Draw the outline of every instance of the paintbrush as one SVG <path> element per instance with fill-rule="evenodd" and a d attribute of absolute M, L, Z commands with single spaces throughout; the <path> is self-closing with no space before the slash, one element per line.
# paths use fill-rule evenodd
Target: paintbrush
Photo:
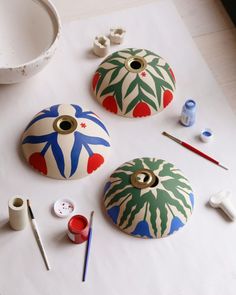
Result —
<path fill-rule="evenodd" d="M 83 276 L 82 281 L 84 282 L 86 279 L 86 275 L 87 271 L 88 261 L 90 250 L 91 241 L 92 237 L 92 227 L 94 211 L 92 211 L 90 217 L 90 221 L 88 237 L 86 248 L 85 258 L 84 263 Z"/>
<path fill-rule="evenodd" d="M 191 151 L 210 161 L 222 168 L 226 170 L 228 170 L 229 169 L 219 163 L 219 161 L 218 161 L 204 153 L 187 143 L 183 141 L 182 141 L 175 137 L 171 135 L 166 132 L 163 132 L 161 133 L 174 141 L 178 143 L 186 148 Z"/>
<path fill-rule="evenodd" d="M 50 270 L 50 267 L 46 253 L 40 236 L 38 227 L 34 216 L 31 208 L 29 199 L 27 199 L 27 204 L 29 213 L 31 218 L 33 229 L 37 243 L 39 247 L 41 253 L 46 266 L 47 270 Z"/>

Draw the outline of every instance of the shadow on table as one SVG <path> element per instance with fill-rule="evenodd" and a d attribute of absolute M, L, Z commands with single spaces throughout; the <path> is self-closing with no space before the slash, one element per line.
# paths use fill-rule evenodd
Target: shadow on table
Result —
<path fill-rule="evenodd" d="M 65 247 L 66 245 L 70 246 L 72 242 L 70 240 L 66 232 L 64 231 L 62 232 L 60 232 L 53 237 L 53 241 L 58 245 L 56 246 L 62 247 L 60 246 Z"/>
<path fill-rule="evenodd" d="M 209 209 L 210 210 L 214 210 L 216 213 L 217 214 L 221 217 L 219 218 L 223 218 L 226 222 L 230 223 L 232 222 L 228 217 L 221 209 L 217 208 L 212 208 L 209 203 L 208 201 L 205 205 L 205 207 Z"/>
<path fill-rule="evenodd" d="M 5 220 L 0 221 L 0 234 L 2 234 L 6 232 L 8 232 L 12 230 L 10 226 L 9 221 L 8 219 L 3 219 Z"/>

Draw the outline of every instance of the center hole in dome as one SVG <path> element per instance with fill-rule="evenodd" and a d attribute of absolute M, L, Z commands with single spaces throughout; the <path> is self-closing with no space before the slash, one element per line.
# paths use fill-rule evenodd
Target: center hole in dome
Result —
<path fill-rule="evenodd" d="M 59 126 L 62 130 L 66 131 L 71 129 L 72 125 L 72 122 L 68 121 L 63 121 L 61 122 L 60 122 Z"/>
<path fill-rule="evenodd" d="M 138 60 L 134 60 L 130 62 L 130 67 L 135 70 L 137 70 L 141 68 L 142 66 L 142 65 L 141 61 Z"/>
<path fill-rule="evenodd" d="M 150 187 L 152 188 L 157 186 L 159 182 L 159 180 L 157 176 L 155 176 L 155 179 L 153 183 Z M 143 179 L 144 182 L 149 182 L 150 180 L 150 179 L 149 175 L 145 175 Z"/>

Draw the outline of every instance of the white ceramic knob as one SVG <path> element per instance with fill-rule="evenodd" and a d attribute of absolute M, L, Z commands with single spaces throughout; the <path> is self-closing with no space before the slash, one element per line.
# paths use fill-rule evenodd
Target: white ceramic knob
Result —
<path fill-rule="evenodd" d="M 109 36 L 112 43 L 116 44 L 120 44 L 123 43 L 125 34 L 126 32 L 126 30 L 121 27 L 116 27 L 118 28 L 114 28 L 110 29 L 110 36 Z"/>
<path fill-rule="evenodd" d="M 209 203 L 213 208 L 218 208 L 222 209 L 229 218 L 233 221 L 235 220 L 236 216 L 236 210 L 235 206 L 232 201 L 231 197 L 231 193 L 227 191 L 222 191 L 218 193 L 211 196 Z"/>
<path fill-rule="evenodd" d="M 94 41 L 93 48 L 94 54 L 100 57 L 104 57 L 109 53 L 110 45 L 110 39 L 105 36 L 96 36 Z"/>

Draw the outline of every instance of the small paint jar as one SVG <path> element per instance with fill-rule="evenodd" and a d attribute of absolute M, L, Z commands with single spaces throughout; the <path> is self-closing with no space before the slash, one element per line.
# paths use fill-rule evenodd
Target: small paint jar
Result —
<path fill-rule="evenodd" d="M 203 130 L 202 131 L 200 135 L 200 137 L 203 142 L 207 142 L 211 141 L 213 137 L 213 133 L 211 129 L 207 128 Z"/>
<path fill-rule="evenodd" d="M 191 100 L 187 100 L 183 106 L 180 120 L 181 124 L 187 127 L 191 126 L 195 123 L 196 113 L 196 102 L 194 100 L 190 99 Z"/>
<path fill-rule="evenodd" d="M 68 223 L 68 235 L 72 242 L 78 244 L 82 243 L 88 239 L 89 225 L 87 218 L 81 215 L 76 215 L 72 217 L 71 218 Z"/>

